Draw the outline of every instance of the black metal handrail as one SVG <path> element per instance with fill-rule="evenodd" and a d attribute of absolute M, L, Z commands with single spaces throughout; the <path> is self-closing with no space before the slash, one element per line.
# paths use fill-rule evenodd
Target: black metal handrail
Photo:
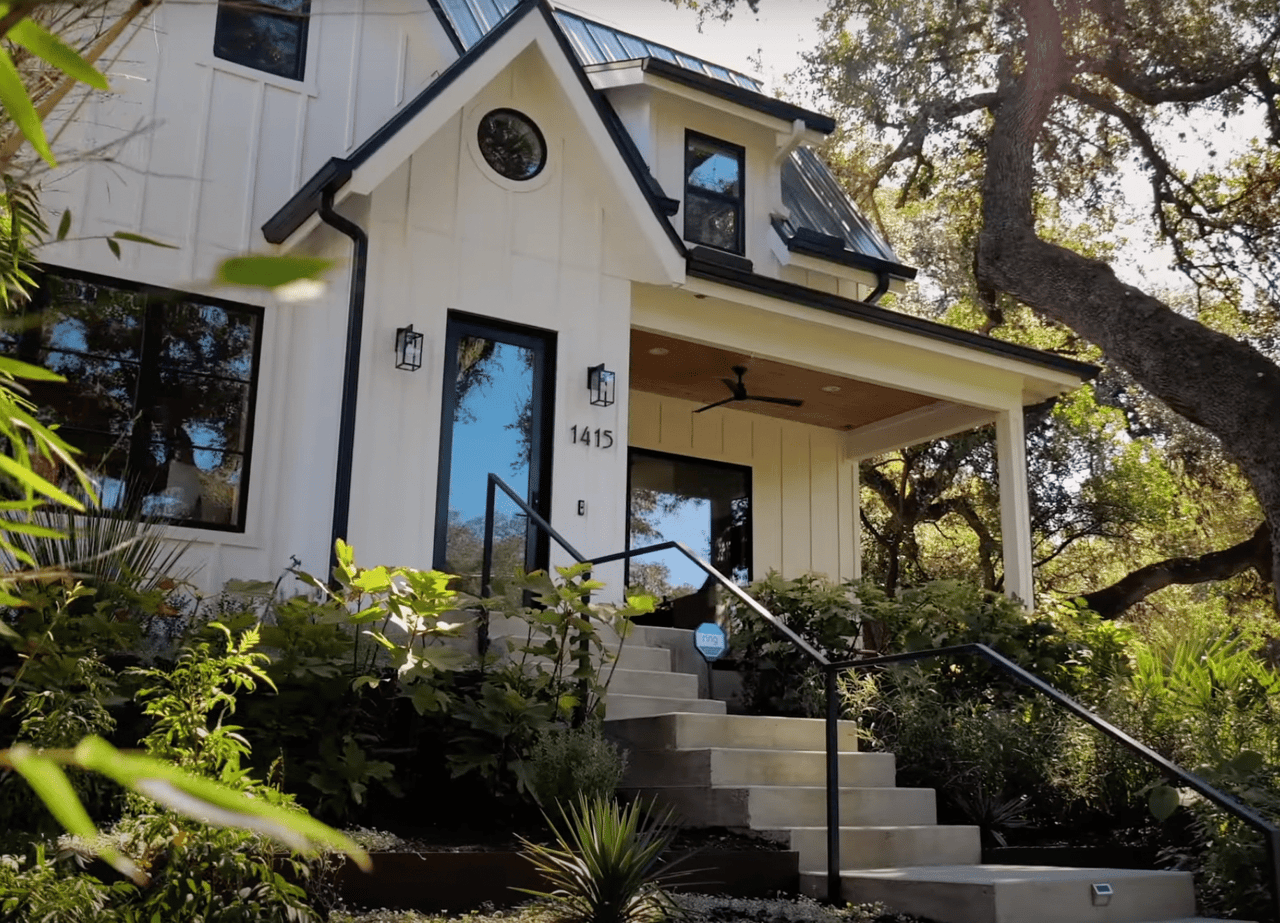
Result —
<path fill-rule="evenodd" d="M 1280 829 L 1256 812 L 1189 771 L 1183 769 L 1092 712 L 1039 677 L 1027 671 L 986 645 L 975 643 L 921 651 L 834 662 L 681 542 L 666 542 L 592 558 L 582 555 L 496 474 L 489 473 L 486 498 L 486 518 L 481 595 L 487 597 L 491 590 L 495 489 L 500 489 L 540 528 L 579 563 L 605 564 L 667 549 L 680 552 L 805 653 L 824 671 L 826 703 L 825 732 L 827 832 L 827 899 L 832 903 L 841 903 L 839 777 L 839 701 L 836 678 L 842 670 L 868 668 L 954 655 L 979 656 L 1038 692 L 1162 770 L 1213 803 L 1260 832 L 1265 840 L 1278 921 L 1280 917 Z"/>
<path fill-rule="evenodd" d="M 858 670 L 894 664 L 902 664 L 945 656 L 968 655 L 978 657 L 1001 669 L 1019 682 L 1033 689 L 1161 770 L 1165 774 L 1262 834 L 1266 847 L 1277 919 L 1280 920 L 1280 829 L 1259 813 L 1218 789 L 1197 775 L 1184 769 L 1108 722 L 1039 677 L 1022 668 L 987 645 L 971 643 L 935 649 L 828 663 L 824 669 L 828 678 L 828 696 L 834 692 L 834 677 L 842 670 Z M 834 721 L 829 708 L 828 721 Z"/>

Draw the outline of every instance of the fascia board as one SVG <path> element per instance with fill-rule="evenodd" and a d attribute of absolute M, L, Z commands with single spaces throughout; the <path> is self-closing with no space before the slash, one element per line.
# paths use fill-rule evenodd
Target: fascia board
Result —
<path fill-rule="evenodd" d="M 1078 376 L 1033 365 L 1014 358 L 981 351 L 908 331 L 891 328 L 855 318 L 833 314 L 691 275 L 683 288 L 689 292 L 747 305 L 797 320 L 853 332 L 863 337 L 909 348 L 920 353 L 919 363 L 926 368 L 931 356 L 944 356 L 990 370 L 998 377 L 1015 374 L 1023 383 L 1024 403 L 1031 404 L 1050 396 L 1067 392 L 1079 386 L 1081 380 Z M 1007 400 L 992 402 L 981 400 L 979 405 L 1004 410 Z"/>
<path fill-rule="evenodd" d="M 842 448 L 846 460 L 857 460 L 928 442 L 994 422 L 998 411 L 943 401 L 935 403 L 857 428 L 844 434 Z"/>
<path fill-rule="evenodd" d="M 792 123 L 786 120 L 738 103 L 687 86 L 642 69 L 640 83 L 656 92 L 739 118 L 779 133 L 790 131 Z M 826 140 L 826 136 L 806 129 L 805 138 L 810 138 L 819 143 Z M 589 72 L 588 77 L 595 76 Z"/>
<path fill-rule="evenodd" d="M 767 239 L 771 251 L 782 266 L 793 266 L 798 269 L 819 272 L 840 279 L 857 283 L 874 289 L 879 281 L 875 273 L 838 263 L 823 260 L 791 251 L 774 228 L 770 226 L 767 232 Z M 905 291 L 906 282 L 896 277 L 891 277 L 889 291 L 899 294 Z"/>
<path fill-rule="evenodd" d="M 651 206 L 588 95 L 589 91 L 580 78 L 576 63 L 569 60 L 549 26 L 544 22 L 535 40 L 599 155 L 630 213 L 636 217 L 636 223 L 661 265 L 665 281 L 671 284 L 683 284 L 686 277 L 686 255 L 675 247 L 662 223 L 665 219 L 655 217 Z"/>

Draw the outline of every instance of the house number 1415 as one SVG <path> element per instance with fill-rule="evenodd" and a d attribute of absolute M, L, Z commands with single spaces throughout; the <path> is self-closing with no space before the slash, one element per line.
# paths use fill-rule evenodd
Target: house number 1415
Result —
<path fill-rule="evenodd" d="M 612 448 L 614 444 L 613 431 L 608 429 L 581 427 L 574 425 L 571 429 L 571 441 L 585 446 L 606 449 Z"/>

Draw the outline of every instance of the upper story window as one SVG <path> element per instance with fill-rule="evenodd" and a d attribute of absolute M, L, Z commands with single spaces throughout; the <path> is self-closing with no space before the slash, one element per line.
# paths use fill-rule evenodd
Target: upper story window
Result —
<path fill-rule="evenodd" d="M 684 210 L 685 214 L 684 238 L 688 241 L 743 255 L 743 182 L 745 151 L 741 147 L 688 131 L 686 137 Z"/>
<path fill-rule="evenodd" d="M 99 485 L 100 505 L 182 524 L 243 531 L 262 323 L 262 309 L 173 291 L 141 289 L 125 282 L 49 268 L 28 310 L 28 322 L 0 333 L 0 349 L 65 376 L 66 383 L 32 382 L 30 395 L 44 420 L 59 424 L 62 437 L 82 452 L 81 463 Z"/>
<path fill-rule="evenodd" d="M 304 75 L 310 6 L 310 0 L 218 0 L 214 45 L 214 56 L 287 79 L 302 80 Z"/>

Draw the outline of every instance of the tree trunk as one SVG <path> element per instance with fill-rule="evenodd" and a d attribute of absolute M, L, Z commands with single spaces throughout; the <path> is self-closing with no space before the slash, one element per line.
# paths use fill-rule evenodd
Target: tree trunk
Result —
<path fill-rule="evenodd" d="M 1103 349 L 1107 357 L 1174 410 L 1213 433 L 1246 475 L 1261 505 L 1272 535 L 1280 535 L 1280 369 L 1254 348 L 1178 314 L 1156 298 L 1121 282 L 1108 265 L 1039 239 L 1034 226 L 1032 202 L 1036 142 L 1053 102 L 1071 77 L 1063 50 L 1062 24 L 1053 0 L 1023 0 L 1022 9 L 1027 26 L 1026 66 L 995 111 L 983 185 L 983 223 L 978 243 L 976 273 L 982 287 L 1007 293 L 1047 317 L 1063 323 Z M 1280 541 L 1272 543 L 1271 570 L 1273 587 L 1280 593 Z"/>

